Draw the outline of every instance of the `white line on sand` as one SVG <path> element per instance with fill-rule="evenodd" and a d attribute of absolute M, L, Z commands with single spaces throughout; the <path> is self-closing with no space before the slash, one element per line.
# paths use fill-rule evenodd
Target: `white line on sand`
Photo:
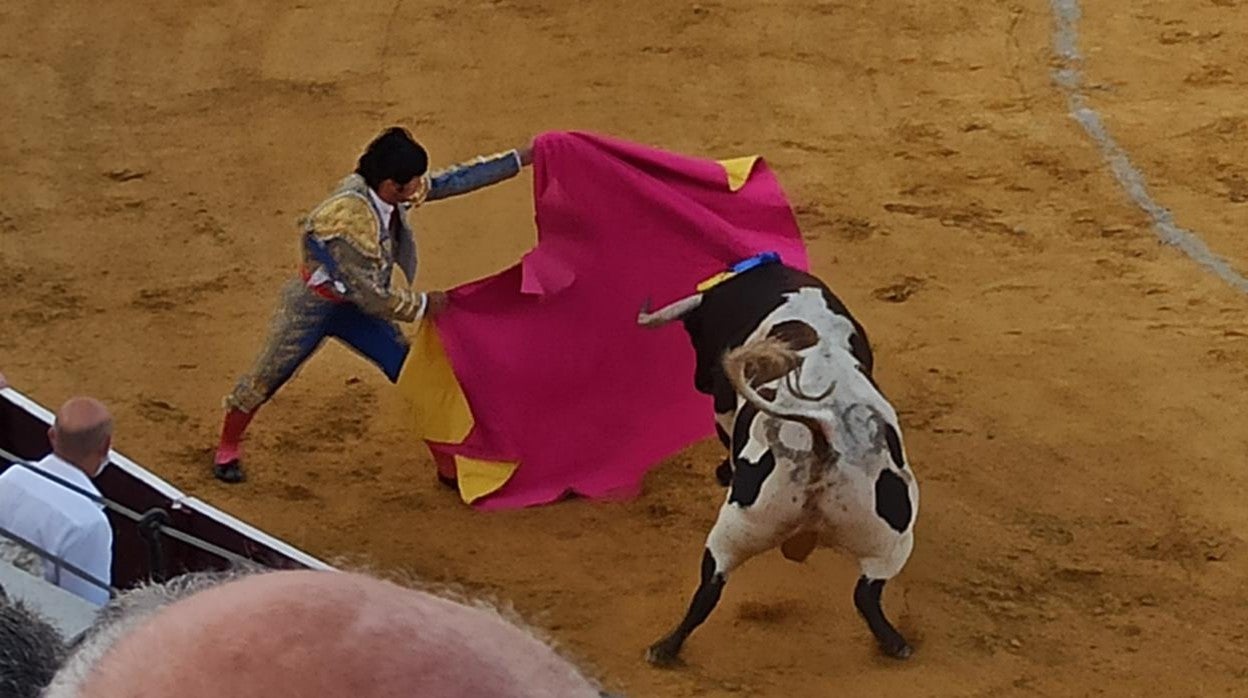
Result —
<path fill-rule="evenodd" d="M 1054 79 L 1067 95 L 1070 112 L 1099 147 L 1103 156 L 1126 193 L 1152 219 L 1154 231 L 1163 242 L 1178 248 L 1191 258 L 1242 292 L 1248 293 L 1248 279 L 1231 267 L 1226 260 L 1214 253 L 1197 234 L 1177 225 L 1171 212 L 1153 199 L 1148 190 L 1144 177 L 1109 133 L 1100 115 L 1089 103 L 1084 93 L 1082 69 L 1083 57 L 1078 47 L 1081 12 L 1078 0 L 1050 0 L 1054 16 L 1053 49 L 1061 61 L 1054 73 Z"/>

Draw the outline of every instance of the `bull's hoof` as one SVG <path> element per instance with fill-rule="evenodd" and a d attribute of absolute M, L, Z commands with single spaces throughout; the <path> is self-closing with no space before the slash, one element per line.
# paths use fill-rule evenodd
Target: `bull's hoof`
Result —
<path fill-rule="evenodd" d="M 238 459 L 235 459 L 223 464 L 214 464 L 213 472 L 215 477 L 220 481 L 233 484 L 242 482 L 246 479 L 241 463 Z"/>
<path fill-rule="evenodd" d="M 883 643 L 880 644 L 880 650 L 887 656 L 899 660 L 905 660 L 911 657 L 913 653 L 913 649 L 904 639 L 898 638 L 897 642 Z"/>
<path fill-rule="evenodd" d="M 680 648 L 679 644 L 674 642 L 670 638 L 666 638 L 654 644 L 648 650 L 646 656 L 648 663 L 659 668 L 673 668 L 683 664 L 678 655 Z"/>
<path fill-rule="evenodd" d="M 733 475 L 732 467 L 728 460 L 724 460 L 715 470 L 716 481 L 723 487 L 727 487 L 732 483 Z"/>

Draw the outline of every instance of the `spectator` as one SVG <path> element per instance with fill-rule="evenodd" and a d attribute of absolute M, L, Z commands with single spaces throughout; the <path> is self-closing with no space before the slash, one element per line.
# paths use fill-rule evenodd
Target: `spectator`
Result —
<path fill-rule="evenodd" d="M 595 698 L 603 694 L 572 665 L 541 640 L 479 603 L 468 605 L 350 572 L 283 571 L 252 574 L 193 574 L 123 594 L 107 605 L 50 686 L 45 698 L 90 698 L 123 695 L 132 698 L 230 696 L 234 698 L 257 698 L 275 695 L 369 698 L 406 698 L 413 695 L 446 698 L 538 697 Z"/>
<path fill-rule="evenodd" d="M 48 622 L 19 602 L 6 599 L 0 588 L 0 696 L 7 698 L 37 698 L 55 674 L 64 652 L 63 644 L 59 634 Z"/>
<path fill-rule="evenodd" d="M 10 466 L 0 477 L 0 527 L 74 566 L 105 585 L 110 584 L 113 534 L 108 519 L 100 505 L 79 493 L 22 466 Z M 73 398 L 61 407 L 49 432 L 53 453 L 36 464 L 36 468 L 95 496 L 100 494 L 92 482 L 106 464 L 111 444 L 112 419 L 104 405 L 90 398 Z M 109 599 L 109 591 L 46 558 L 43 562 L 44 579 L 99 606 Z"/>

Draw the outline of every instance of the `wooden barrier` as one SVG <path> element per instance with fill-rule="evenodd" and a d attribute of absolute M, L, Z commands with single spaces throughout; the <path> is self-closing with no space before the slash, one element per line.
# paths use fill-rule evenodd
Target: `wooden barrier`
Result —
<path fill-rule="evenodd" d="M 108 465 L 95 482 L 103 497 L 142 514 L 154 508 L 160 508 L 168 514 L 168 526 L 215 546 L 268 567 L 280 569 L 332 569 L 329 565 L 179 490 L 123 455 L 113 450 Z M 48 410 L 13 389 L 0 390 L 0 448 L 26 461 L 37 462 L 52 450 L 46 434 L 54 417 Z M 136 522 L 115 511 L 108 510 L 114 533 L 112 585 L 123 590 L 151 577 L 149 548 Z M 221 569 L 230 563 L 221 555 L 188 542 L 160 535 L 166 573 L 170 576 L 186 572 Z M 9 461 L 0 458 L 0 472 L 11 466 Z"/>

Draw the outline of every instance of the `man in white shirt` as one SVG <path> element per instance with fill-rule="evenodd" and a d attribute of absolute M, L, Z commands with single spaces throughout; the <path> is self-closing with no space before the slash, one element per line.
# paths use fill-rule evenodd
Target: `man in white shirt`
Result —
<path fill-rule="evenodd" d="M 0 474 L 0 527 L 73 565 L 100 582 L 110 585 L 113 533 L 107 517 L 99 504 L 77 492 L 20 465 L 13 465 Z M 40 470 L 85 492 L 100 496 L 92 481 L 106 464 L 111 444 L 112 419 L 104 404 L 89 398 L 72 398 L 61 407 L 49 432 L 53 453 L 34 465 Z M 99 606 L 109 600 L 109 591 L 46 559 L 43 563 L 44 579 Z"/>

